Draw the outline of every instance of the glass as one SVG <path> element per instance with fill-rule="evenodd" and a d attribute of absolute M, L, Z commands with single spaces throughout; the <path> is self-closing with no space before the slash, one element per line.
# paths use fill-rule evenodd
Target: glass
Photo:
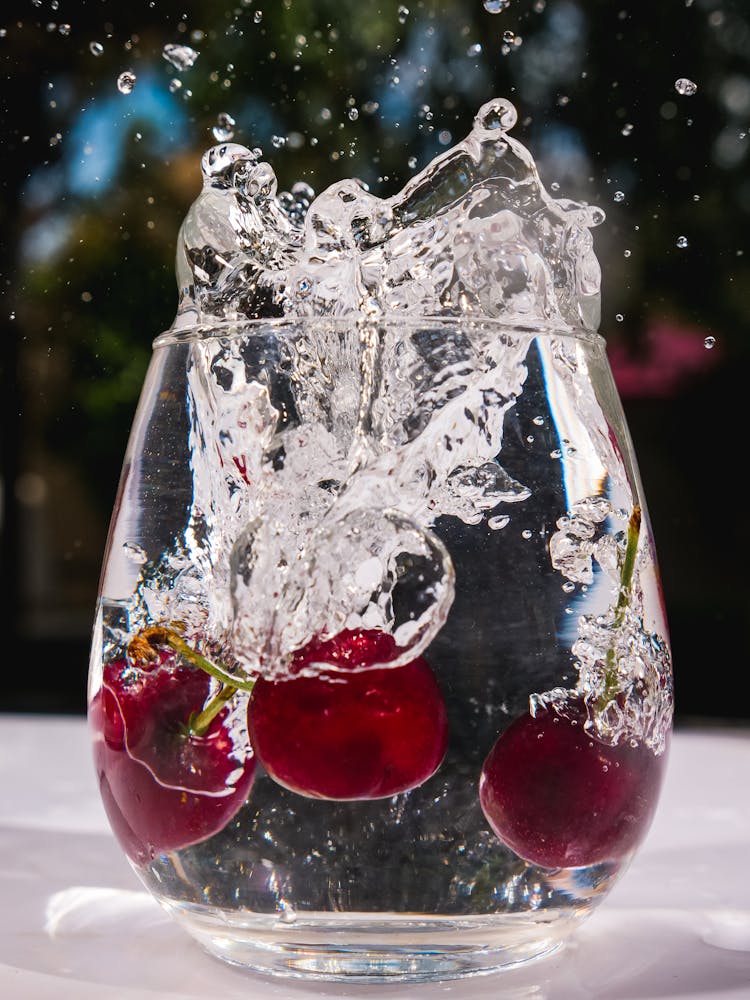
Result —
<path fill-rule="evenodd" d="M 90 671 L 89 715 L 102 797 L 114 832 L 145 887 L 204 948 L 227 961 L 282 975 L 356 979 L 438 979 L 485 972 L 551 952 L 606 898 L 648 830 L 661 786 L 673 714 L 670 657 L 653 542 L 626 424 L 600 336 L 508 327 L 496 321 L 392 318 L 255 321 L 172 331 L 158 338 L 130 438 L 104 562 Z"/>

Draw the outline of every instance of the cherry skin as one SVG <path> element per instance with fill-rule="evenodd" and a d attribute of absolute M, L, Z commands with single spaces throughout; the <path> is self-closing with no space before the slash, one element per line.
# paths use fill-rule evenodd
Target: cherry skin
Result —
<path fill-rule="evenodd" d="M 210 691 L 209 675 L 178 660 L 175 655 L 161 649 L 153 665 L 134 666 L 122 659 L 104 666 L 103 684 L 90 703 L 89 720 L 94 736 L 94 757 L 102 798 L 111 826 L 127 855 L 138 864 L 146 863 L 159 853 L 198 844 L 223 828 L 248 799 L 256 768 L 251 749 L 231 733 L 228 723 L 229 707 L 221 709 L 201 736 L 187 731 L 190 714 L 202 710 Z"/>
<path fill-rule="evenodd" d="M 287 679 L 273 681 L 261 678 L 254 685 L 248 715 L 250 738 L 256 755 L 271 777 L 283 786 L 308 797 L 336 800 L 365 800 L 388 797 L 420 785 L 437 770 L 446 752 L 448 736 L 447 714 L 440 689 L 429 665 L 420 657 L 400 667 L 366 667 L 394 659 L 399 651 L 391 635 L 377 631 L 345 630 L 326 642 L 315 640 L 294 656 Z M 330 664 L 333 669 L 306 676 L 301 673 L 312 664 Z"/>
<path fill-rule="evenodd" d="M 495 834 L 523 859 L 546 868 L 579 867 L 624 859 L 644 837 L 651 822 L 662 782 L 666 753 L 657 756 L 645 744 L 609 746 L 598 741 L 582 729 L 587 714 L 582 701 L 572 704 L 573 720 L 548 710 L 519 717 L 500 735 L 483 764 L 478 791 L 484 813 Z"/>

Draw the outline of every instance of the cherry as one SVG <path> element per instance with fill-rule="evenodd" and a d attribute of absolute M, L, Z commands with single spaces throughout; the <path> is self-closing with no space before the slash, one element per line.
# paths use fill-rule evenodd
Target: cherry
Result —
<path fill-rule="evenodd" d="M 248 720 L 251 741 L 258 759 L 276 782 L 307 797 L 341 800 L 374 799 L 388 797 L 420 785 L 438 769 L 446 750 L 448 734 L 447 715 L 439 686 L 428 664 L 421 657 L 398 667 L 370 667 L 394 659 L 399 651 L 392 636 L 378 631 L 345 630 L 328 641 L 314 640 L 292 658 L 289 678 L 275 681 L 262 678 L 256 681 L 250 701 Z M 304 670 L 314 663 L 330 664 L 333 669 L 304 677 Z"/>
<path fill-rule="evenodd" d="M 200 733 L 190 730 L 191 716 L 201 711 L 209 696 L 210 678 L 206 673 L 182 662 L 173 652 L 161 648 L 151 663 L 141 662 L 136 666 L 124 659 L 105 664 L 102 686 L 92 700 L 88 714 L 94 735 L 94 757 L 104 804 L 113 830 L 129 858 L 142 865 L 159 853 L 196 844 L 222 829 L 246 801 L 254 778 L 255 762 L 251 749 L 231 732 L 228 720 L 230 706 L 223 706 Z"/>
<path fill-rule="evenodd" d="M 579 867 L 624 859 L 643 839 L 652 820 L 662 780 L 666 753 L 657 756 L 644 743 L 611 746 L 602 743 L 584 731 L 585 707 L 581 699 L 571 705 L 573 718 L 566 718 L 546 709 L 519 717 L 501 734 L 485 760 L 480 776 L 479 795 L 484 814 L 496 835 L 523 859 L 547 868 Z"/>

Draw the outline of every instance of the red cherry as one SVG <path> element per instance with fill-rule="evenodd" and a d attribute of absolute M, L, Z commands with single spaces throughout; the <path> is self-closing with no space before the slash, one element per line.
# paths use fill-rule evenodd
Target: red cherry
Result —
<path fill-rule="evenodd" d="M 229 708 L 221 709 L 201 736 L 186 731 L 190 715 L 203 709 L 211 684 L 207 674 L 178 661 L 173 654 L 161 650 L 153 667 L 139 668 L 119 659 L 104 666 L 103 685 L 91 701 L 89 719 L 94 735 L 94 756 L 104 805 L 113 829 L 129 858 L 143 865 L 159 853 L 196 844 L 222 829 L 246 801 L 254 778 L 255 762 L 250 747 L 235 737 L 228 726 Z"/>
<path fill-rule="evenodd" d="M 375 631 L 344 631 L 329 641 L 313 641 L 296 655 L 290 667 L 291 678 L 275 681 L 259 678 L 252 692 L 248 718 L 251 741 L 259 761 L 278 783 L 305 796 L 337 800 L 374 799 L 391 796 L 418 786 L 437 770 L 446 751 L 448 734 L 447 715 L 439 686 L 428 664 L 420 657 L 402 666 L 365 669 L 371 664 L 389 662 L 400 652 L 391 635 Z M 312 663 L 326 663 L 337 669 L 310 676 L 299 676 Z"/>
<path fill-rule="evenodd" d="M 578 867 L 624 859 L 645 836 L 654 814 L 662 780 L 666 753 L 657 756 L 645 744 L 607 746 L 584 731 L 585 706 L 573 703 L 574 719 L 565 718 L 549 710 L 519 717 L 501 734 L 484 762 L 479 783 L 480 801 L 488 822 L 497 836 L 523 859 L 547 868 Z"/>

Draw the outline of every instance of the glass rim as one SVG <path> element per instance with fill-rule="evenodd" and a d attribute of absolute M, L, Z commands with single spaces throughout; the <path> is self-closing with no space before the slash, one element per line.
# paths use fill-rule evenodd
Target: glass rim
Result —
<path fill-rule="evenodd" d="M 291 316 L 262 318 L 206 319 L 180 325 L 178 316 L 177 324 L 159 334 L 153 341 L 154 348 L 183 343 L 232 338 L 256 330 L 270 329 L 276 331 L 292 330 L 308 326 L 350 327 L 363 330 L 386 325 L 413 328 L 423 327 L 453 329 L 461 327 L 495 329 L 500 333 L 570 340 L 606 346 L 605 338 L 597 331 L 584 328 L 572 330 L 553 323 L 520 323 L 486 316 L 465 314 L 458 316 L 431 315 L 419 316 L 397 312 L 390 312 L 369 316 L 360 314 Z"/>

